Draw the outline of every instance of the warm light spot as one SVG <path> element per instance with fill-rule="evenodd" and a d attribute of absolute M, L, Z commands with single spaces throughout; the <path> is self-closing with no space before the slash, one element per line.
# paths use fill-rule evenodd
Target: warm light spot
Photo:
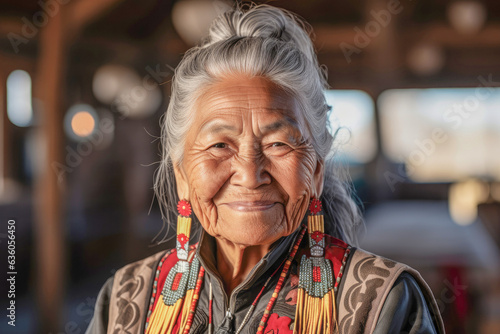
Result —
<path fill-rule="evenodd" d="M 99 118 L 95 109 L 91 105 L 85 104 L 76 104 L 69 108 L 65 116 L 64 121 L 64 128 L 67 135 L 72 139 L 76 141 L 86 141 L 96 133 L 98 129 L 99 125 Z M 96 138 L 100 138 L 99 134 Z"/>
<path fill-rule="evenodd" d="M 475 180 L 468 180 L 464 182 L 454 184 L 450 187 L 449 194 L 449 208 L 452 219 L 459 225 L 468 225 L 474 222 L 477 218 L 477 210 L 478 204 L 482 203 L 488 197 L 488 187 L 479 181 Z"/>
<path fill-rule="evenodd" d="M 495 201 L 500 202 L 500 183 L 493 183 L 491 186 L 490 190 L 491 196 Z"/>
<path fill-rule="evenodd" d="M 95 120 L 89 112 L 85 111 L 81 111 L 76 113 L 73 117 L 71 121 L 71 126 L 73 131 L 77 136 L 84 137 L 89 136 L 93 131 L 95 127 Z"/>

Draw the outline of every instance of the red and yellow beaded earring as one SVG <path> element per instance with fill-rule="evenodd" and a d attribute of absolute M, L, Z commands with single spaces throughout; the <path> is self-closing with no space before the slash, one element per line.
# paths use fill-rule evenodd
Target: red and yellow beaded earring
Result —
<path fill-rule="evenodd" d="M 146 334 L 155 334 L 172 333 L 180 315 L 181 322 L 179 328 L 179 334 L 189 330 L 190 324 L 189 322 L 191 310 L 196 307 L 197 295 L 194 288 L 199 288 L 199 279 L 200 265 L 194 251 L 189 255 L 189 245 L 191 225 L 191 205 L 185 200 L 180 200 L 177 207 L 179 213 L 177 221 L 176 252 L 178 260 L 176 264 L 170 269 L 161 292 L 161 299 L 157 302 L 150 319 Z"/>
<path fill-rule="evenodd" d="M 335 327 L 335 305 L 334 286 L 332 268 L 331 262 L 324 257 L 325 245 L 324 222 L 324 216 L 320 214 L 322 207 L 321 201 L 313 197 L 309 206 L 308 227 L 310 256 L 303 255 L 300 263 L 299 276 L 299 282 L 295 320 L 294 334 L 305 333 L 311 334 L 332 333 Z"/>

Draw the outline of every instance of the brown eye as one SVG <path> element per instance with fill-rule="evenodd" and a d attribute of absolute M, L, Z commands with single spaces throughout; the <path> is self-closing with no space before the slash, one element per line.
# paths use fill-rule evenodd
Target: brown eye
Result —
<path fill-rule="evenodd" d="M 277 147 L 283 146 L 287 145 L 281 142 L 276 142 L 272 144 L 272 147 Z"/>
<path fill-rule="evenodd" d="M 228 146 L 224 143 L 218 143 L 214 145 L 211 147 L 217 148 L 222 148 L 220 149 L 225 148 Z"/>

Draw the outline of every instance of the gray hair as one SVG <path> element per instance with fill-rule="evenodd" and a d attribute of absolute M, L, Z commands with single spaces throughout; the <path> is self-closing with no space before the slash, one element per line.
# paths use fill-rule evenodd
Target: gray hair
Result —
<path fill-rule="evenodd" d="M 191 48 L 184 56 L 174 73 L 172 81 L 172 92 L 168 108 L 161 120 L 162 159 L 156 172 L 154 189 L 165 221 L 172 224 L 175 220 L 178 197 L 173 169 L 173 165 L 182 163 L 185 138 L 193 117 L 195 103 L 205 88 L 229 75 L 238 74 L 264 77 L 296 97 L 304 114 L 309 132 L 312 136 L 312 144 L 317 154 L 325 163 L 325 174 L 323 192 L 321 196 L 327 223 L 325 227 L 328 232 L 352 244 L 357 244 L 355 229 L 362 221 L 360 211 L 352 197 L 352 190 L 344 176 L 344 169 L 332 159 L 338 148 L 334 145 L 335 134 L 329 132 L 328 112 L 331 108 L 327 105 L 323 91 L 328 88 L 326 68 L 319 66 L 310 36 L 312 29 L 307 23 L 290 12 L 267 5 L 236 5 L 236 7 L 215 19 L 210 29 L 208 37 L 198 46 Z"/>

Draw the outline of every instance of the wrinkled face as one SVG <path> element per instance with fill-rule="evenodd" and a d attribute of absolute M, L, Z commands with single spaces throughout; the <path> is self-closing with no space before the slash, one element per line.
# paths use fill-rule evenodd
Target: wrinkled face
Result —
<path fill-rule="evenodd" d="M 295 99 L 266 79 L 258 77 L 235 76 L 223 80 L 209 87 L 197 101 L 194 121 L 187 134 L 183 161 L 175 167 L 179 198 L 190 200 L 194 212 L 207 232 L 214 237 L 227 240 L 241 246 L 268 245 L 283 236 L 289 235 L 298 227 L 306 212 L 311 198 L 319 196 L 322 190 L 323 178 L 323 163 L 317 158 L 298 103 Z"/>

